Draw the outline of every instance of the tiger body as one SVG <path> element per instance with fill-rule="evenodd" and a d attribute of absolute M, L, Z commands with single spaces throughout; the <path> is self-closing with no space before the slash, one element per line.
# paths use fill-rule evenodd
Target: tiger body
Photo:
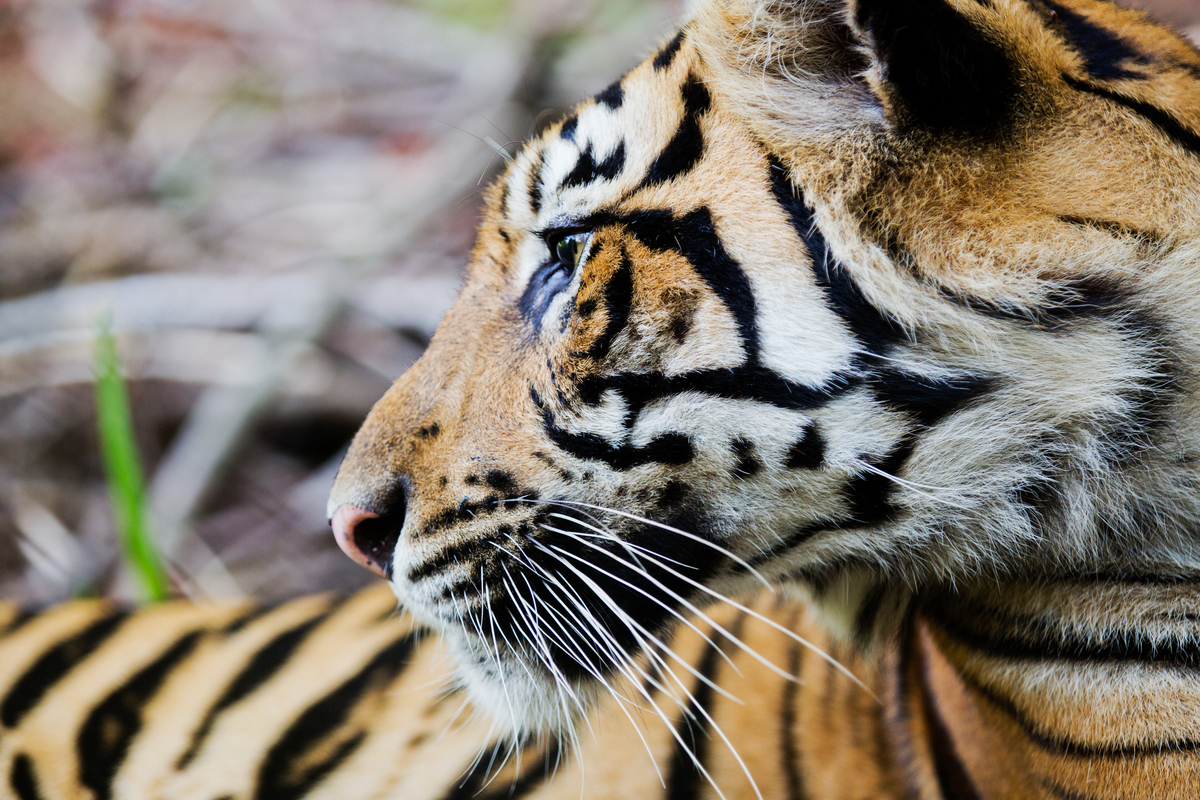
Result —
<path fill-rule="evenodd" d="M 641 709 L 627 715 L 613 702 L 599 704 L 575 746 L 555 736 L 526 744 L 518 757 L 492 721 L 464 709 L 464 692 L 449 685 L 450 658 L 442 642 L 396 614 L 392 594 L 375 588 L 340 603 L 319 595 L 267 610 L 243 604 L 170 604 L 129 615 L 96 601 L 71 603 L 23 620 L 12 606 L 0 607 L 6 631 L 0 646 L 0 795 L 21 800 L 276 798 L 516 798 L 642 797 L 919 798 L 1193 797 L 1200 777 L 1194 740 L 1200 697 L 1194 677 L 1196 622 L 1178 611 L 1200 601 L 1194 588 L 1183 583 L 1166 590 L 1129 581 L 1093 586 L 1089 608 L 1077 609 L 1078 586 L 1028 586 L 1023 597 L 958 594 L 927 606 L 900 639 L 867 660 L 838 644 L 805 604 L 765 592 L 742 609 L 724 606 L 676 633 L 669 644 L 695 674 L 674 666 L 682 681 L 649 687 Z M 719 635 L 716 625 L 797 679 L 791 681 Z M 843 669 L 767 624 L 781 625 L 841 661 Z M 668 710 L 669 726 L 656 717 L 652 705 Z M 1071 655 L 1095 654 L 1083 667 Z"/>
<path fill-rule="evenodd" d="M 144 611 L 147 654 L 136 664 L 113 654 L 110 678 L 85 678 L 111 641 L 64 672 L 57 687 L 0 733 L 0 763 L 20 799 L 86 796 L 84 731 L 133 729 L 110 796 L 207 797 L 611 796 L 1187 798 L 1200 791 L 1200 408 L 1200 53 L 1144 16 L 1095 0 L 713 0 L 661 51 L 527 145 L 493 189 L 463 292 L 424 356 L 379 402 L 350 447 L 328 505 L 338 541 L 351 557 L 384 576 L 411 617 L 387 621 L 381 595 L 363 595 L 316 626 L 260 682 L 236 674 L 269 644 L 278 610 L 231 630 L 233 609 Z M 3 646 L 26 647 L 0 688 L 37 682 L 35 633 L 64 609 L 19 626 Z M 49 709 L 72 679 L 93 695 L 56 724 Z M 136 670 L 169 654 L 174 660 L 152 692 Z M 455 674 L 454 695 L 431 687 L 427 662 Z M 451 723 L 462 692 L 482 716 Z M 116 714 L 114 690 L 143 711 Z M 329 624 L 335 645 L 307 644 Z M 163 700 L 171 690 L 189 698 L 190 710 Z M 291 666 L 310 683 L 284 689 Z M 417 623 L 441 638 L 406 639 Z M 782 592 L 742 601 L 764 583 Z M 236 735 L 262 729 L 256 746 Z"/>

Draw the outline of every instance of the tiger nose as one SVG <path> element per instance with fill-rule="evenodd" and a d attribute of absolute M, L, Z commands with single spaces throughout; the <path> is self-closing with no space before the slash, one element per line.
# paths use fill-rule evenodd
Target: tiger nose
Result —
<path fill-rule="evenodd" d="M 387 579 L 391 578 L 394 553 L 404 518 L 404 503 L 401 499 L 398 510 L 383 515 L 346 503 L 339 507 L 332 516 L 331 523 L 336 541 L 343 552 L 358 564 Z"/>

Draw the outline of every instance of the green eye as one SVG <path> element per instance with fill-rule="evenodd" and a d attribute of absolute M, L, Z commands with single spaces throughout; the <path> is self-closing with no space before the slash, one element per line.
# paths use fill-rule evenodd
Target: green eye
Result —
<path fill-rule="evenodd" d="M 562 267 L 570 273 L 578 268 L 590 237 L 590 233 L 582 232 L 565 236 L 555 242 L 554 249 L 556 260 Z"/>

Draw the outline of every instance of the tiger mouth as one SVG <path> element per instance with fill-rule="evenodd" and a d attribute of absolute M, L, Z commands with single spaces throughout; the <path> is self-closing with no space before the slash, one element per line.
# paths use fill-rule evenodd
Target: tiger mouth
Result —
<path fill-rule="evenodd" d="M 524 535 L 495 533 L 456 549 L 472 557 L 467 563 L 451 558 L 452 569 L 430 570 L 428 559 L 404 572 L 405 603 L 420 605 L 437 619 L 439 629 L 455 629 L 472 642 L 473 659 L 481 652 L 496 667 L 515 658 L 550 681 L 566 681 L 574 684 L 607 680 L 635 654 L 656 645 L 665 633 L 702 602 L 703 588 L 730 567 L 719 549 L 697 548 L 691 538 L 662 534 L 655 526 L 638 524 L 614 534 L 588 520 L 561 513 L 550 505 L 539 508 L 526 525 Z"/>

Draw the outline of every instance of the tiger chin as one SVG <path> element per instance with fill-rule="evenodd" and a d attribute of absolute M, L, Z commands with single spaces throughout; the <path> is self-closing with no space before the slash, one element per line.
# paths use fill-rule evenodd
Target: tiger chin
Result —
<path fill-rule="evenodd" d="M 863 653 L 905 634 L 915 611 L 950 590 L 1125 576 L 1194 576 L 1200 573 L 1200 415 L 1194 366 L 1200 355 L 1200 54 L 1140 14 L 1092 0 L 809 0 L 801 2 L 710 1 L 658 52 L 527 145 L 492 188 L 463 291 L 421 360 L 380 399 L 351 445 L 328 502 L 338 542 L 354 560 L 388 578 L 404 606 L 453 642 L 461 680 L 478 702 L 518 736 L 566 730 L 617 680 L 644 680 L 683 617 L 763 583 L 801 591 L 849 645 Z"/>

